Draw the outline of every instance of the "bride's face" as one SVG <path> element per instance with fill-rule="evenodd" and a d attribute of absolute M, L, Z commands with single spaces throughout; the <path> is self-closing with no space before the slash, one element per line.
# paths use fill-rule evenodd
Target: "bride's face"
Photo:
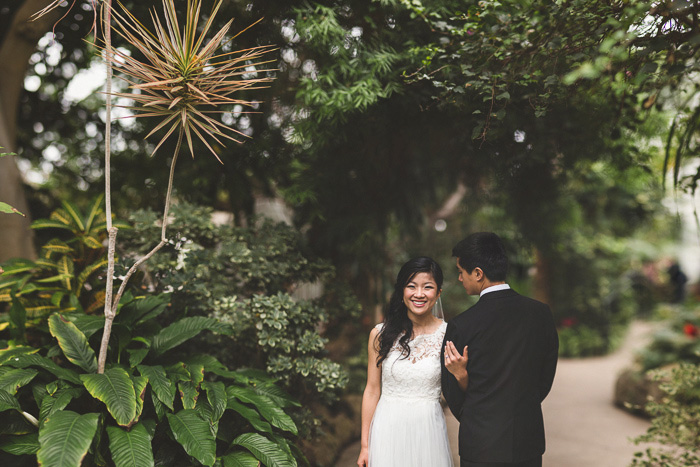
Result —
<path fill-rule="evenodd" d="M 419 316 L 431 313 L 432 309 L 440 295 L 440 291 L 432 275 L 424 272 L 415 275 L 404 288 L 403 300 L 408 309 L 409 313 Z"/>

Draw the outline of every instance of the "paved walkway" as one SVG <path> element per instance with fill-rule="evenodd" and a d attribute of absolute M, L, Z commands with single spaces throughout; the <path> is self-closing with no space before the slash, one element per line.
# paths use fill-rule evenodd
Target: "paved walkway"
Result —
<path fill-rule="evenodd" d="M 629 414 L 615 407 L 612 403 L 614 386 L 618 373 L 631 363 L 635 350 L 644 346 L 652 327 L 646 323 L 634 322 L 624 343 L 617 352 L 609 356 L 581 359 L 563 359 L 559 361 L 557 372 L 552 390 L 543 405 L 547 438 L 547 449 L 543 461 L 543 467 L 625 467 L 629 465 L 635 452 L 643 450 L 642 446 L 635 446 L 629 439 L 644 433 L 649 425 L 647 421 Z M 359 448 L 359 441 L 346 449 L 335 467 L 355 467 Z M 453 454 L 457 465 L 457 420 L 446 410 L 446 416 Z"/>

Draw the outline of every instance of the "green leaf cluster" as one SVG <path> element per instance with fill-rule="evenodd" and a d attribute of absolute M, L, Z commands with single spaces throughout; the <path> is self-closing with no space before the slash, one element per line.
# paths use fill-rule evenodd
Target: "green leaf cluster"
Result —
<path fill-rule="evenodd" d="M 698 465 L 700 461 L 700 365 L 682 362 L 679 366 L 670 370 L 659 370 L 652 372 L 652 377 L 659 382 L 664 395 L 660 401 L 652 401 L 647 404 L 647 409 L 652 415 L 651 425 L 645 434 L 635 438 L 635 443 L 654 443 L 654 447 L 647 448 L 645 452 L 637 452 L 631 465 L 648 467 L 660 465 L 687 467 Z"/>
<path fill-rule="evenodd" d="M 3 415 L 0 449 L 11 455 L 36 455 L 39 462 L 49 465 L 79 465 L 86 455 L 99 466 L 109 459 L 116 466 L 167 464 L 184 455 L 189 461 L 188 465 L 213 465 L 232 456 L 246 460 L 274 458 L 277 466 L 297 466 L 290 439 L 298 433 L 296 425 L 283 409 L 299 405 L 296 401 L 275 386 L 269 379 L 229 370 L 215 359 L 199 353 L 182 360 L 174 360 L 171 350 L 206 329 L 227 333 L 229 328 L 209 318 L 184 318 L 158 330 L 155 319 L 165 308 L 167 300 L 151 297 L 133 299 L 123 305 L 114 325 L 118 338 L 110 353 L 112 361 L 101 375 L 96 372 L 96 355 L 89 341 L 96 329 L 90 322 L 72 314 L 54 314 L 49 317 L 49 327 L 58 344 L 58 351 L 11 346 L 0 351 L 0 409 L 7 413 Z M 238 439 L 245 434 L 256 436 L 252 439 Z M 25 421 L 35 419 L 35 427 Z M 59 367 L 57 359 L 66 363 Z"/>
<path fill-rule="evenodd" d="M 319 394 L 328 401 L 332 400 L 337 392 L 348 384 L 348 376 L 340 365 L 322 356 L 327 340 L 319 335 L 316 329 L 317 323 L 325 320 L 325 314 L 322 308 L 312 302 L 295 300 L 288 294 L 279 293 L 272 296 L 256 295 L 249 299 L 240 300 L 235 297 L 224 297 L 214 301 L 212 316 L 223 322 L 231 324 L 236 339 L 240 346 L 248 352 L 254 352 L 264 355 L 266 363 L 266 371 L 285 383 L 287 387 L 305 387 Z"/>
<path fill-rule="evenodd" d="M 58 235 L 41 246 L 39 259 L 33 261 L 21 258 L 11 259 L 0 265 L 4 272 L 0 278 L 0 307 L 4 302 L 10 306 L 10 311 L 6 316 L 13 342 L 22 343 L 27 341 L 27 327 L 33 327 L 45 321 L 50 313 L 82 312 L 92 314 L 101 312 L 104 304 L 104 291 L 95 285 L 97 277 L 107 266 L 105 241 L 106 237 L 106 219 L 100 196 L 92 201 L 84 212 L 71 202 L 63 201 L 62 207 L 53 211 L 48 219 L 38 219 L 31 224 L 34 230 L 50 229 Z M 130 228 L 125 223 L 113 222 L 117 227 Z"/>

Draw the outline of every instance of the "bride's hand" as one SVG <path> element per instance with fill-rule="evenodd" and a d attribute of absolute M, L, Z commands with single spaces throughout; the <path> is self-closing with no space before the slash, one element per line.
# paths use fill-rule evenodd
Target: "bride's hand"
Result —
<path fill-rule="evenodd" d="M 359 456 L 357 462 L 358 467 L 367 467 L 368 465 L 368 451 L 366 448 L 362 448 Z"/>
<path fill-rule="evenodd" d="M 468 361 L 468 346 L 464 346 L 463 354 L 460 354 L 452 341 L 448 341 L 445 346 L 445 368 L 459 380 L 467 376 L 466 366 Z"/>

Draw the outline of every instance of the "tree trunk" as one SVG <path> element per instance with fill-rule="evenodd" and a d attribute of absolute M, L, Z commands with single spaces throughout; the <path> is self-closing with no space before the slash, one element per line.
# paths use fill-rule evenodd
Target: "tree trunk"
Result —
<path fill-rule="evenodd" d="M 29 60 L 36 47 L 37 42 L 46 32 L 51 30 L 51 25 L 61 16 L 61 8 L 35 21 L 30 21 L 31 15 L 48 5 L 51 0 L 25 0 L 16 13 L 9 30 L 0 44 L 0 61 L 2 68 L 0 75 L 0 144 L 4 149 L 0 152 L 16 152 L 16 131 L 18 107 Z M 13 257 L 36 258 L 36 253 L 34 247 L 24 183 L 13 156 L 0 157 L 0 200 L 9 204 L 27 215 L 27 217 L 11 214 L 0 214 L 0 262 Z"/>

